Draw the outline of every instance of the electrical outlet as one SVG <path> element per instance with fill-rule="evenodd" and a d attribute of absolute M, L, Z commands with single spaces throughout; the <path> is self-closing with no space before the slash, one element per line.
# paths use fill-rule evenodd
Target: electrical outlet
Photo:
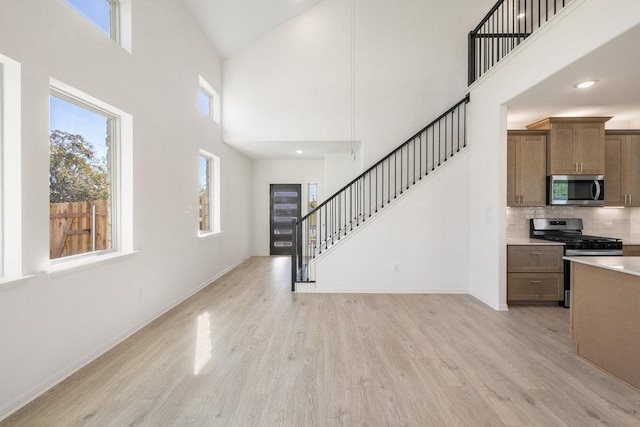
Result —
<path fill-rule="evenodd" d="M 613 222 L 609 221 L 605 222 L 604 223 L 604 228 L 607 229 L 613 229 Z"/>
<path fill-rule="evenodd" d="M 141 288 L 138 288 L 138 299 L 141 300 L 143 299 L 143 288 L 139 287 Z"/>
<path fill-rule="evenodd" d="M 184 213 L 187 214 L 192 214 L 193 212 L 193 205 L 187 205 L 185 208 Z"/>
<path fill-rule="evenodd" d="M 400 272 L 400 264 L 394 264 L 394 272 L 396 273 Z"/>

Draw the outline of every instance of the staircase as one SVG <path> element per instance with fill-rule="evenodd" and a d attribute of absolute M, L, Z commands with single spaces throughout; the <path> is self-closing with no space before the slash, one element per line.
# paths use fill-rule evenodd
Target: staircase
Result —
<path fill-rule="evenodd" d="M 314 282 L 313 272 L 310 266 L 313 260 L 330 249 L 342 239 L 354 232 L 386 207 L 390 205 L 420 181 L 448 161 L 467 145 L 466 136 L 466 106 L 469 101 L 468 95 L 429 124 L 326 200 L 293 225 L 292 258 L 292 290 L 295 291 L 296 283 Z"/>
<path fill-rule="evenodd" d="M 468 95 L 437 118 L 301 219 L 293 222 L 291 265 L 292 292 L 296 290 L 296 283 L 314 283 L 313 261 L 378 214 L 409 190 L 467 146 L 466 124 L 467 120 L 466 106 L 470 99 Z M 469 85 L 485 74 L 541 26 L 561 11 L 572 0 L 499 0 L 469 35 L 468 81 Z"/>

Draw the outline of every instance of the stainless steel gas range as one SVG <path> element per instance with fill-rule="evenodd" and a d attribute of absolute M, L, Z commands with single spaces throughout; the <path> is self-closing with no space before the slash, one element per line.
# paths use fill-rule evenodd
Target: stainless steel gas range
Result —
<path fill-rule="evenodd" d="M 533 238 L 564 243 L 564 252 L 565 256 L 622 256 L 623 243 L 621 239 L 605 237 L 591 236 L 582 234 L 583 226 L 583 221 L 579 218 L 535 218 L 530 220 L 530 237 Z M 564 267 L 564 301 L 560 303 L 566 307 L 570 307 L 570 263 L 565 260 Z"/>

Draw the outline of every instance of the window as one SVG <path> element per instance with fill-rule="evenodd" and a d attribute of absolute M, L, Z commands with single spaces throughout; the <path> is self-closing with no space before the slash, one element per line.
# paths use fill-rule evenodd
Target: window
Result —
<path fill-rule="evenodd" d="M 85 0 L 65 0 L 71 7 L 95 25 L 108 36 L 115 39 L 116 32 L 116 9 L 113 0 L 93 0 L 89 1 Z"/>
<path fill-rule="evenodd" d="M 199 77 L 198 106 L 200 111 L 209 117 L 213 119 L 216 123 L 220 124 L 220 97 L 216 91 L 200 76 Z"/>
<path fill-rule="evenodd" d="M 22 178 L 21 160 L 21 65 L 17 62 L 0 54 L 0 288 L 4 286 L 9 282 L 22 277 L 22 217 L 21 212 L 22 198 L 21 176 Z"/>
<path fill-rule="evenodd" d="M 65 2 L 109 37 L 117 42 L 128 51 L 132 52 L 131 33 L 131 0 L 65 0 Z"/>
<path fill-rule="evenodd" d="M 219 158 L 201 149 L 199 159 L 199 234 L 202 236 L 213 234 L 220 232 L 220 189 L 219 179 L 220 163 Z"/>
<path fill-rule="evenodd" d="M 132 120 L 131 116 L 105 103 L 51 78 L 50 109 L 49 167 L 50 187 L 49 223 L 50 259 L 81 260 L 88 254 L 99 255 L 132 251 L 132 160 Z"/>
<path fill-rule="evenodd" d="M 199 229 L 201 233 L 211 232 L 211 202 L 211 177 L 212 159 L 205 155 L 201 154 L 199 158 Z"/>

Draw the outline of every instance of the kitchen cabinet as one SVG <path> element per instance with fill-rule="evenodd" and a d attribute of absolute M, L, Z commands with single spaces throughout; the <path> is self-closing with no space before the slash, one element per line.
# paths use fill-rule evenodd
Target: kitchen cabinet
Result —
<path fill-rule="evenodd" d="M 640 131 L 623 130 L 625 131 L 607 131 L 605 139 L 605 165 L 606 169 L 605 188 L 605 206 L 640 206 Z"/>
<path fill-rule="evenodd" d="M 611 117 L 550 117 L 526 126 L 531 130 L 548 130 L 547 153 L 547 175 L 603 175 L 605 171 L 605 136 L 604 125 Z"/>
<path fill-rule="evenodd" d="M 514 207 L 534 207 L 546 205 L 546 131 L 509 131 L 507 141 L 507 206 Z"/>
<path fill-rule="evenodd" d="M 564 297 L 564 264 L 563 259 L 564 249 L 562 245 L 507 245 L 507 298 L 509 302 L 538 301 L 562 301 Z"/>
<path fill-rule="evenodd" d="M 623 245 L 623 256 L 640 256 L 640 245 Z"/>

